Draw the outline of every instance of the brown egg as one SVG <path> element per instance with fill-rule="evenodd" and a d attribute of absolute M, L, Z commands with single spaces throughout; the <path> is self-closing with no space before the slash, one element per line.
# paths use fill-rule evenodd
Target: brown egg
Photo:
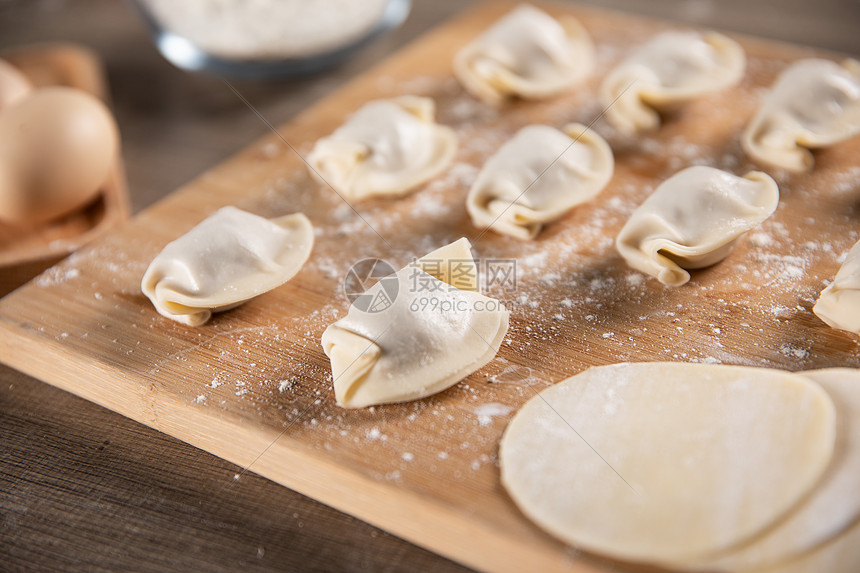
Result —
<path fill-rule="evenodd" d="M 0 110 L 18 101 L 32 91 L 32 86 L 28 79 L 15 67 L 4 60 L 0 59 Z"/>
<path fill-rule="evenodd" d="M 49 87 L 36 90 L 17 103 L 0 110 L 0 221 L 23 223 L 43 222 L 67 213 L 87 203 L 98 193 L 108 176 L 118 149 L 118 130 L 112 115 L 100 100 L 82 91 L 65 87 Z"/>

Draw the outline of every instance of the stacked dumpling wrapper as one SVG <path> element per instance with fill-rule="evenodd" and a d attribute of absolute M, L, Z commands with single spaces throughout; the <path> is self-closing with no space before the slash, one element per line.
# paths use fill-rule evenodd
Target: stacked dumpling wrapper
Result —
<path fill-rule="evenodd" d="M 690 571 L 777 571 L 799 557 L 807 565 L 829 561 L 828 543 L 859 536 L 860 492 L 855 483 L 860 472 L 860 370 L 836 369 L 791 373 L 765 368 L 659 362 L 620 364 L 593 368 L 546 389 L 524 405 L 507 427 L 500 448 L 502 482 L 520 509 L 544 529 L 576 547 L 616 559 Z M 847 572 L 853 569 L 811 568 L 798 570 Z"/>

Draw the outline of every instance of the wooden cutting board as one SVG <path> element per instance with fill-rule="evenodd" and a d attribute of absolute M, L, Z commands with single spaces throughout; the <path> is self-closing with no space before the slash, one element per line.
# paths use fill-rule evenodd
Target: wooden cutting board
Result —
<path fill-rule="evenodd" d="M 613 180 L 597 199 L 548 227 L 534 242 L 522 242 L 489 232 L 473 245 L 480 258 L 516 259 L 517 289 L 490 288 L 512 311 L 510 332 L 495 360 L 448 391 L 418 402 L 348 412 L 335 405 L 328 362 L 319 345 L 321 332 L 348 309 L 341 281 L 354 261 L 378 255 L 397 267 L 461 236 L 478 237 L 464 209 L 465 195 L 482 162 L 519 128 L 534 121 L 560 126 L 569 121 L 590 122 L 602 111 L 594 93 L 602 76 L 629 48 L 659 32 L 681 26 L 584 8 L 549 5 L 548 12 L 573 14 L 585 24 L 598 45 L 598 63 L 592 80 L 568 94 L 545 102 L 515 104 L 496 112 L 470 99 L 451 76 L 451 59 L 457 50 L 514 5 L 494 2 L 467 11 L 278 129 L 302 155 L 367 100 L 406 93 L 436 98 L 439 120 L 456 128 L 462 143 L 454 165 L 442 176 L 405 198 L 357 204 L 360 218 L 331 191 L 310 178 L 301 160 L 273 133 L 261 140 L 0 301 L 0 359 L 25 372 L 172 435 L 423 546 L 477 568 L 497 570 L 597 571 L 608 563 L 563 546 L 522 517 L 500 485 L 496 455 L 499 439 L 513 412 L 537 391 L 593 365 L 630 361 L 668 360 L 753 365 L 799 370 L 830 366 L 860 366 L 857 339 L 823 325 L 810 307 L 860 233 L 860 137 L 816 155 L 816 170 L 800 177 L 773 172 L 781 187 L 781 205 L 773 217 L 747 236 L 724 262 L 696 273 L 684 287 L 668 288 L 627 268 L 613 248 L 613 239 L 632 211 L 658 183 L 686 165 L 709 164 L 743 174 L 751 168 L 737 141 L 763 91 L 790 60 L 815 54 L 809 49 L 740 37 L 749 55 L 748 74 L 740 87 L 686 106 L 655 135 L 624 140 L 601 120 L 593 127 L 611 142 L 618 162 Z M 311 259 L 293 281 L 196 329 L 161 318 L 138 288 L 144 269 L 161 248 L 221 206 L 230 204 L 270 217 L 301 210 L 313 221 L 318 233 Z M 220 497 L 241 486 L 241 476 L 225 475 Z"/>

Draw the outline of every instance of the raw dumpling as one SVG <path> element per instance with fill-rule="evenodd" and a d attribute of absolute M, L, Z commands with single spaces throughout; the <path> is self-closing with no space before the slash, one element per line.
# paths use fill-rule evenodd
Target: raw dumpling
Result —
<path fill-rule="evenodd" d="M 312 225 L 303 214 L 297 213 L 269 220 L 233 207 L 223 207 L 178 239 L 168 244 L 147 268 L 141 283 L 142 292 L 150 299 L 159 313 L 166 317 L 193 326 L 200 325 L 208 321 L 212 313 L 229 309 L 283 284 L 296 275 L 310 255 L 314 237 Z"/>
<path fill-rule="evenodd" d="M 743 148 L 752 159 L 768 166 L 787 169 L 796 173 L 812 169 L 814 158 L 809 148 L 827 147 L 860 133 L 860 62 L 849 58 L 841 64 L 821 59 L 806 59 L 792 64 L 781 74 L 756 115 L 743 134 L 741 141 Z"/>
<path fill-rule="evenodd" d="M 467 209 L 474 225 L 481 229 L 489 227 L 498 232 L 524 239 L 534 238 L 545 223 L 558 219 L 575 206 L 591 199 L 603 189 L 611 177 L 614 169 L 613 153 L 607 143 L 596 133 L 579 124 L 570 124 L 564 128 L 564 133 L 548 126 L 534 125 L 525 127 L 488 159 L 468 194 Z"/>
<path fill-rule="evenodd" d="M 736 41 L 717 33 L 666 32 L 637 48 L 633 53 L 610 72 L 601 85 L 600 92 L 608 120 L 617 128 L 626 132 L 644 132 L 657 129 L 661 123 L 659 112 L 672 111 L 681 105 L 704 95 L 730 87 L 738 83 L 744 74 L 746 60 L 743 48 Z"/>
<path fill-rule="evenodd" d="M 456 136 L 451 128 L 434 123 L 435 105 L 432 99 L 414 96 L 404 96 L 391 99 L 372 101 L 355 112 L 346 123 L 329 136 L 318 140 L 307 159 L 314 172 L 337 191 L 345 200 L 358 200 L 374 196 L 403 194 L 426 182 L 444 170 L 451 163 L 457 148 Z"/>
<path fill-rule="evenodd" d="M 631 267 L 656 278 L 667 286 L 679 286 L 687 282 L 691 275 L 685 270 L 707 267 L 724 259 L 742 235 L 768 218 L 776 209 L 779 198 L 778 186 L 772 178 L 761 172 L 750 172 L 741 177 L 710 167 L 694 166 L 681 171 L 664 182 L 633 213 L 616 240 L 616 247 Z"/>
<path fill-rule="evenodd" d="M 833 282 L 823 290 L 813 308 L 813 312 L 823 321 L 834 328 L 860 334 L 860 242 L 857 242 L 849 251 L 844 262 L 838 271 Z"/>
<path fill-rule="evenodd" d="M 532 5 L 520 5 L 494 24 L 457 54 L 454 61 L 454 73 L 468 92 L 487 103 L 495 104 L 514 96 L 530 99 L 544 98 L 561 92 L 580 81 L 592 71 L 594 57 L 594 48 L 589 35 L 576 19 L 568 16 L 556 20 Z"/>
<path fill-rule="evenodd" d="M 508 328 L 508 312 L 500 302 L 477 292 L 477 268 L 470 251 L 470 243 L 464 238 L 429 254 L 379 282 L 362 294 L 367 304 L 361 305 L 358 298 L 350 308 L 346 317 L 329 326 L 323 333 L 321 341 L 324 351 L 331 361 L 334 390 L 337 404 L 345 408 L 360 408 L 378 404 L 402 402 L 422 398 L 449 388 L 490 361 L 496 354 Z"/>
<path fill-rule="evenodd" d="M 656 564 L 683 562 L 735 546 L 777 522 L 817 485 L 831 461 L 836 437 L 836 413 L 832 400 L 820 386 L 803 377 L 776 370 L 731 366 L 657 362 L 596 367 L 545 389 L 526 403 L 507 426 L 500 447 L 501 481 L 520 510 L 545 530 L 574 546 L 614 558 Z"/>

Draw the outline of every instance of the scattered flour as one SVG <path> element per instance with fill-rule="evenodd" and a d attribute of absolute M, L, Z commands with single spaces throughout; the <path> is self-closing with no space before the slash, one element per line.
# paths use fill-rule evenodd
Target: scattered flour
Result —
<path fill-rule="evenodd" d="M 76 279 L 80 276 L 80 272 L 78 268 L 72 267 L 67 267 L 62 265 L 49 268 L 36 278 L 36 284 L 41 287 L 45 287 L 58 285 L 70 280 Z"/>
<path fill-rule="evenodd" d="M 809 357 L 809 353 L 806 349 L 788 344 L 783 344 L 780 348 L 779 353 L 786 357 L 793 358 L 800 360 L 804 360 Z"/>
<path fill-rule="evenodd" d="M 452 167 L 438 179 L 396 202 L 370 202 L 358 206 L 361 218 L 342 201 L 301 174 L 273 184 L 276 192 L 262 191 L 272 213 L 307 210 L 319 232 L 314 255 L 303 270 L 321 282 L 328 304 L 305 315 L 294 315 L 286 303 L 276 324 L 237 330 L 234 325 L 265 321 L 266 301 L 249 305 L 195 333 L 183 332 L 167 341 L 171 352 L 152 369 L 174 377 L 185 376 L 192 352 L 217 358 L 198 375 L 201 388 L 222 389 L 194 402 L 214 406 L 227 400 L 255 404 L 263 420 L 277 412 L 284 422 L 302 424 L 313 437 L 310 447 L 333 449 L 388 442 L 395 467 L 379 467 L 379 479 L 408 479 L 407 467 L 457 482 L 455 471 L 495 469 L 500 420 L 540 389 L 588 366 L 581 360 L 608 361 L 671 359 L 712 364 L 816 366 L 816 343 L 797 336 L 791 344 L 769 343 L 766 328 L 805 310 L 797 304 L 813 299 L 831 277 L 856 236 L 825 234 L 794 244 L 797 229 L 778 214 L 744 239 L 726 262 L 694 273 L 690 283 L 679 289 L 665 288 L 650 277 L 622 266 L 612 241 L 629 214 L 653 190 L 653 181 L 629 175 L 595 200 L 576 209 L 562 224 L 550 225 L 534 242 L 517 242 L 489 233 L 474 245 L 480 258 L 514 258 L 517 262 L 517 289 L 501 294 L 512 313 L 510 330 L 498 357 L 468 382 L 455 385 L 443 398 L 349 412 L 336 408 L 331 391 L 331 376 L 318 342 L 324 328 L 346 312 L 349 303 L 341 291 L 341 280 L 352 263 L 343 252 L 382 255 L 399 265 L 459 237 L 467 218 L 461 202 L 483 159 L 511 134 L 494 124 L 499 113 L 423 78 L 407 84 L 390 79 L 391 93 L 400 93 L 406 87 L 448 99 L 452 105 L 439 107 L 440 120 L 456 128 L 464 145 Z M 90 264 L 119 277 L 129 276 L 127 264 L 114 256 L 73 260 L 38 277 L 39 287 L 91 276 Z M 680 139 L 667 142 L 654 135 L 643 143 L 643 151 L 658 157 L 668 149 L 676 150 L 681 164 L 710 160 L 706 146 Z M 831 195 L 856 191 L 860 168 L 839 176 Z M 103 298 L 86 295 L 89 304 L 114 305 L 115 292 L 137 288 L 118 285 L 115 291 L 100 288 Z M 443 463 L 452 447 L 465 451 L 464 463 Z M 159 318 L 138 321 L 141 331 L 163 329 Z M 585 113 L 565 99 L 558 113 Z M 742 338 L 760 344 L 752 355 L 738 340 Z M 431 420 L 432 431 L 416 437 L 415 428 Z M 527 355 L 533 369 L 506 361 Z M 444 407 L 450 397 L 467 405 L 465 410 Z M 797 202 L 802 190 L 798 187 L 784 202 Z M 620 406 L 612 402 L 605 413 L 617 416 Z M 370 227 L 379 231 L 391 245 L 386 245 Z M 854 366 L 859 358 L 853 354 L 848 359 Z M 738 153 L 720 150 L 735 159 Z M 107 260 L 120 261 L 108 269 Z M 70 330 L 69 342 L 79 335 Z"/>
<path fill-rule="evenodd" d="M 506 405 L 499 403 L 492 402 L 490 403 L 483 404 L 475 408 L 475 412 L 480 426 L 487 426 L 491 424 L 493 418 L 507 415 L 514 409 Z"/>

